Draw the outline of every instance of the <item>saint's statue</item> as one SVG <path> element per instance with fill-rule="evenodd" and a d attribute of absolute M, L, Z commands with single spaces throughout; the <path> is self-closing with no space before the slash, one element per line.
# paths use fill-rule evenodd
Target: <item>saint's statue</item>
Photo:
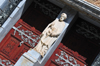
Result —
<path fill-rule="evenodd" d="M 67 17 L 68 16 L 64 13 L 62 13 L 60 19 L 56 19 L 47 26 L 40 36 L 41 37 L 39 42 L 35 48 L 33 49 L 42 55 L 42 57 L 45 55 L 48 50 L 53 44 L 57 39 L 60 34 L 64 28 L 65 26 L 65 22 L 62 20 L 65 20 Z"/>

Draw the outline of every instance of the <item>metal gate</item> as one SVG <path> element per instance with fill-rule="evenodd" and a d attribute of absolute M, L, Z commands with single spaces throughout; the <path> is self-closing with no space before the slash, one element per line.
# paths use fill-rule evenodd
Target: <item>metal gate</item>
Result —
<path fill-rule="evenodd" d="M 5 63 L 3 62 L 1 62 L 2 61 L 6 59 L 6 61 L 8 61 L 8 59 L 11 64 L 15 64 L 16 62 L 23 53 L 29 50 L 29 48 L 31 48 L 35 47 L 35 46 L 38 42 L 40 38 L 39 35 L 42 33 L 40 32 L 33 27 L 30 26 L 26 23 L 20 19 L 12 28 L 2 41 L 0 44 L 0 60 L 1 63 Z"/>
<path fill-rule="evenodd" d="M 61 43 L 60 43 L 56 50 L 54 52 L 45 65 L 46 66 L 87 66 L 87 64 L 85 62 L 86 58 L 85 58 L 77 53 L 77 52 L 72 51 L 72 50 L 65 46 Z"/>

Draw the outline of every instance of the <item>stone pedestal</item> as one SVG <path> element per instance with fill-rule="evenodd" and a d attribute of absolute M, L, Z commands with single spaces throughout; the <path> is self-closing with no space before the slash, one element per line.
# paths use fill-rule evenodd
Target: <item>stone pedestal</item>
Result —
<path fill-rule="evenodd" d="M 32 49 L 29 50 L 29 51 L 23 54 L 14 66 L 32 66 L 36 65 L 37 61 L 41 58 L 41 55 L 39 53 Z"/>

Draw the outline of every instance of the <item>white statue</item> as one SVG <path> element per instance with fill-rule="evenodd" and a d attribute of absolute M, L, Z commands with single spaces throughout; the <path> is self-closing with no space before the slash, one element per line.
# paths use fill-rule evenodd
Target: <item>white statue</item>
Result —
<path fill-rule="evenodd" d="M 62 20 L 65 20 L 67 17 L 68 16 L 64 13 L 62 13 L 60 19 L 56 19 L 46 27 L 46 29 L 42 32 L 40 41 L 39 42 L 37 45 L 34 49 L 35 50 L 41 54 L 43 57 L 45 55 L 47 51 L 51 46 L 57 39 L 60 34 L 64 28 L 65 26 L 65 22 Z"/>

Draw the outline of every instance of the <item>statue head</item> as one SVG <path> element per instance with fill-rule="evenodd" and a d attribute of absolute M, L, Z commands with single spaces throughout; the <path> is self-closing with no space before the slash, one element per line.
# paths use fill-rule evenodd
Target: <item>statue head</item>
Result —
<path fill-rule="evenodd" d="M 62 13 L 60 18 L 59 21 L 61 21 L 61 22 L 67 18 L 67 17 L 66 13 Z"/>

